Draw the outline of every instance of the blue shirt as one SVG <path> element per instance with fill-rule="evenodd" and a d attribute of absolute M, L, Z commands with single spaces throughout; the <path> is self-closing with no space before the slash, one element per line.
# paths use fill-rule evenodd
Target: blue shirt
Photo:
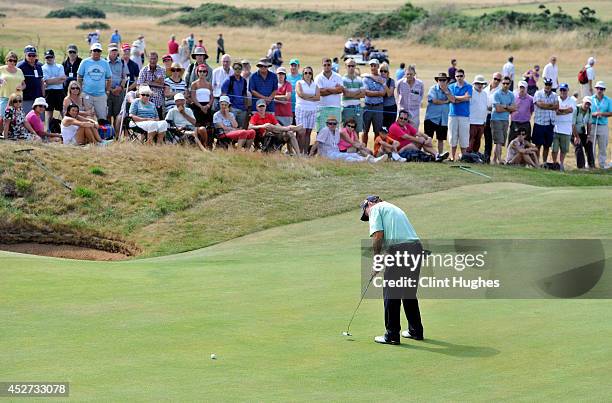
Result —
<path fill-rule="evenodd" d="M 261 75 L 259 70 L 251 75 L 249 82 L 249 88 L 248 86 L 250 92 L 256 91 L 264 96 L 270 96 L 274 91 L 278 90 L 278 79 L 275 73 L 269 71 L 265 79 Z M 267 112 L 274 113 L 274 102 L 272 102 L 267 105 Z M 253 95 L 252 110 L 256 112 L 256 101 L 259 99 L 254 96 Z"/>
<path fill-rule="evenodd" d="M 51 64 L 45 63 L 42 68 L 44 79 L 51 79 L 58 78 L 65 75 L 63 66 L 59 64 Z M 63 82 L 58 84 L 48 84 L 45 88 L 54 90 L 56 89 L 63 90 Z"/>
<path fill-rule="evenodd" d="M 120 45 L 121 39 L 121 35 L 118 34 L 118 33 L 114 33 L 111 35 L 110 42 L 110 43 L 114 43 L 118 45 Z"/>
<path fill-rule="evenodd" d="M 111 69 L 111 88 L 114 88 L 120 86 L 121 82 L 125 77 L 126 73 L 126 69 L 123 61 L 118 56 L 113 63 L 109 58 L 108 62 Z"/>
<path fill-rule="evenodd" d="M 498 105 L 509 106 L 515 103 L 515 98 L 513 92 L 511 91 L 504 92 L 503 90 L 499 90 L 494 93 L 492 107 L 491 120 L 500 121 L 508 121 L 510 113 L 506 111 L 502 112 L 497 112 L 495 106 Z"/>
<path fill-rule="evenodd" d="M 363 80 L 364 85 L 366 88 L 366 90 L 373 91 L 384 91 L 384 85 L 376 81 L 367 75 Z M 383 97 L 381 96 L 374 97 L 365 95 L 365 103 L 373 105 L 383 105 Z"/>
<path fill-rule="evenodd" d="M 409 241 L 420 240 L 414 228 L 404 212 L 398 207 L 390 203 L 384 201 L 371 206 L 369 214 L 369 232 L 371 237 L 375 232 L 384 231 L 383 237 L 385 246 L 401 243 Z"/>
<path fill-rule="evenodd" d="M 608 96 L 604 95 L 601 101 L 597 98 L 596 94 L 590 97 L 592 98 L 591 112 L 612 112 L 612 105 L 611 100 Z M 608 117 L 599 116 L 601 117 L 592 117 L 592 124 L 604 125 L 608 125 Z"/>
<path fill-rule="evenodd" d="M 221 87 L 221 93 L 229 96 L 231 102 L 232 108 L 240 110 L 246 110 L 245 106 L 246 88 L 247 83 L 245 79 L 241 76 L 237 81 L 233 75 L 225 79 Z M 232 91 L 229 92 L 230 79 L 233 81 Z"/>
<path fill-rule="evenodd" d="M 396 80 L 398 80 L 398 81 L 403 78 L 404 78 L 405 74 L 405 69 L 401 69 L 401 68 L 396 70 Z"/>
<path fill-rule="evenodd" d="M 443 93 L 438 84 L 432 86 L 429 90 L 428 95 L 428 104 L 426 110 L 425 116 L 425 120 L 429 120 L 433 123 L 443 126 L 448 126 L 449 104 L 432 104 L 434 99 L 442 101 L 448 100 L 448 98 L 444 92 Z"/>
<path fill-rule="evenodd" d="M 459 103 L 453 103 L 449 104 L 450 107 L 449 112 L 449 116 L 469 117 L 470 105 L 469 100 Z M 460 88 L 456 82 L 448 86 L 450 92 L 455 96 L 462 96 L 466 94 L 472 95 L 473 87 L 469 84 L 465 82 Z"/>
<path fill-rule="evenodd" d="M 289 74 L 286 76 L 286 80 L 291 83 L 293 90 L 291 94 L 292 112 L 295 112 L 296 98 L 296 90 L 295 90 L 297 82 L 302 79 L 302 75 L 298 73 L 296 76 Z"/>
<path fill-rule="evenodd" d="M 93 96 L 103 96 L 106 92 L 106 87 L 105 80 L 110 79 L 112 75 L 111 69 L 109 63 L 104 58 L 96 61 L 90 58 L 84 59 L 80 65 L 77 73 L 79 77 L 83 77 L 83 93 Z"/>
<path fill-rule="evenodd" d="M 32 66 L 25 60 L 18 63 L 16 67 L 22 70 L 25 80 L 26 87 L 23 91 L 23 100 L 33 100 L 38 97 L 42 97 L 43 79 L 43 75 L 42 66 L 40 62 L 36 62 L 35 66 Z"/>

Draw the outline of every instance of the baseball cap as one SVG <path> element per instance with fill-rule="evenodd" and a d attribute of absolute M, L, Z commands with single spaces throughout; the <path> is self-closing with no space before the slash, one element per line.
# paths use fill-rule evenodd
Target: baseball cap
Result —
<path fill-rule="evenodd" d="M 50 49 L 45 52 L 45 58 L 54 58 L 55 56 L 54 51 L 51 49 Z"/>
<path fill-rule="evenodd" d="M 118 50 L 118 47 L 116 43 L 110 43 L 108 46 L 108 51 Z"/>
<path fill-rule="evenodd" d="M 34 47 L 35 46 L 29 45 L 24 48 L 24 53 L 27 54 L 36 54 L 37 52 L 36 48 Z"/>
<path fill-rule="evenodd" d="M 282 73 L 286 75 L 287 73 L 285 68 L 284 67 L 281 67 L 277 68 L 276 73 L 279 74 L 277 73 Z"/>
<path fill-rule="evenodd" d="M 604 81 L 598 81 L 595 86 L 595 88 L 607 89 L 606 88 L 606 86 Z"/>
<path fill-rule="evenodd" d="M 585 103 L 593 104 L 592 103 L 591 97 L 587 96 L 585 96 L 586 97 L 583 97 L 582 101 L 583 105 Z"/>
<path fill-rule="evenodd" d="M 293 59 L 291 59 L 289 63 L 291 65 L 293 64 L 300 65 L 300 63 L 299 59 L 295 58 Z"/>
<path fill-rule="evenodd" d="M 559 86 L 559 90 L 569 90 L 569 85 L 566 83 L 561 83 Z"/>
<path fill-rule="evenodd" d="M 91 51 L 97 50 L 102 51 L 102 45 L 99 43 L 95 43 L 91 45 L 90 50 Z"/>
<path fill-rule="evenodd" d="M 244 59 L 239 62 L 243 65 L 247 64 L 249 65 L 251 64 L 249 60 L 245 59 Z"/>
<path fill-rule="evenodd" d="M 518 86 L 519 88 L 521 87 L 528 88 L 528 86 L 527 82 L 523 81 L 520 81 Z"/>
<path fill-rule="evenodd" d="M 231 104 L 230 98 L 226 95 L 225 96 L 221 96 L 219 99 L 220 104 L 222 102 L 228 103 L 226 104 Z"/>
<path fill-rule="evenodd" d="M 544 78 L 544 85 L 547 86 L 549 85 L 552 86 L 552 80 L 548 78 Z"/>
<path fill-rule="evenodd" d="M 71 51 L 78 52 L 78 49 L 76 45 L 74 44 L 69 44 L 67 47 L 67 51 L 69 52 Z"/>
<path fill-rule="evenodd" d="M 162 61 L 171 60 L 172 60 L 172 56 L 170 54 L 166 54 L 162 57 Z"/>
<path fill-rule="evenodd" d="M 368 61 L 368 64 L 371 65 L 378 65 L 380 64 L 378 60 L 376 59 L 372 59 Z"/>
<path fill-rule="evenodd" d="M 175 94 L 173 99 L 175 100 L 173 101 L 181 100 L 185 100 L 185 98 L 183 94 L 184 93 L 178 93 L 176 94 Z"/>
<path fill-rule="evenodd" d="M 265 105 L 266 105 L 266 101 L 262 99 L 260 99 L 256 102 L 256 106 Z"/>
<path fill-rule="evenodd" d="M 126 43 L 125 43 L 121 45 L 122 50 L 125 51 L 129 51 L 131 48 L 130 44 Z"/>
<path fill-rule="evenodd" d="M 366 208 L 368 207 L 368 202 L 376 203 L 381 201 L 380 197 L 376 195 L 370 195 L 365 198 L 360 205 L 360 206 L 362 210 L 361 221 L 369 221 L 369 217 L 366 212 Z"/>

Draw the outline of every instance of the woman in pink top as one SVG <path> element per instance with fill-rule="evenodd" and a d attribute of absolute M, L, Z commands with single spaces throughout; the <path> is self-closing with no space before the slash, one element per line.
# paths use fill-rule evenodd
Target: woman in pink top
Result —
<path fill-rule="evenodd" d="M 293 118 L 291 104 L 291 96 L 293 89 L 291 83 L 286 80 L 286 69 L 283 67 L 279 67 L 276 72 L 278 79 L 278 87 L 275 99 L 275 117 L 282 126 L 290 126 L 293 122 Z"/>
<path fill-rule="evenodd" d="M 342 152 L 358 153 L 363 156 L 373 155 L 372 151 L 371 151 L 362 143 L 358 139 L 358 135 L 356 131 L 356 123 L 355 119 L 351 117 L 344 122 L 344 128 L 340 132 L 340 141 L 338 144 L 339 151 Z"/>

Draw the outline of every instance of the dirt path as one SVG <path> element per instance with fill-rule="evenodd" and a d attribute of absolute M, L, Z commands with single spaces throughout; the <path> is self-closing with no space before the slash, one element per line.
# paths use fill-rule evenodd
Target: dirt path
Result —
<path fill-rule="evenodd" d="M 120 253 L 115 253 L 89 248 L 67 245 L 44 244 L 32 243 L 18 243 L 16 244 L 0 244 L 0 250 L 29 254 L 63 258 L 85 260 L 108 261 L 123 260 L 129 257 Z"/>

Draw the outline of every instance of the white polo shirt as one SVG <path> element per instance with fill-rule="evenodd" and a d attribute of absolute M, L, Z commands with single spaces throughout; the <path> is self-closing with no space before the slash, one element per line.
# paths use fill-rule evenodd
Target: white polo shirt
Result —
<path fill-rule="evenodd" d="M 559 134 L 570 135 L 572 134 L 573 119 L 574 115 L 573 113 L 562 115 L 557 115 L 556 117 L 554 131 Z M 559 95 L 558 100 L 560 109 L 566 109 L 572 106 L 574 113 L 576 110 L 576 104 L 572 97 L 568 97 L 563 101 Z"/>
<path fill-rule="evenodd" d="M 225 80 L 234 74 L 233 68 L 229 67 L 229 72 L 226 72 L 223 68 L 223 66 L 219 66 L 213 70 L 212 77 L 213 97 L 220 97 L 222 92 L 221 87 Z"/>
<path fill-rule="evenodd" d="M 322 72 L 317 75 L 315 79 L 315 84 L 321 89 L 329 88 L 333 88 L 337 85 L 343 85 L 343 79 L 339 74 L 332 71 L 331 75 L 328 79 Z M 321 96 L 319 105 L 323 107 L 329 106 L 334 107 L 341 107 L 341 101 L 342 93 L 336 94 Z"/>

